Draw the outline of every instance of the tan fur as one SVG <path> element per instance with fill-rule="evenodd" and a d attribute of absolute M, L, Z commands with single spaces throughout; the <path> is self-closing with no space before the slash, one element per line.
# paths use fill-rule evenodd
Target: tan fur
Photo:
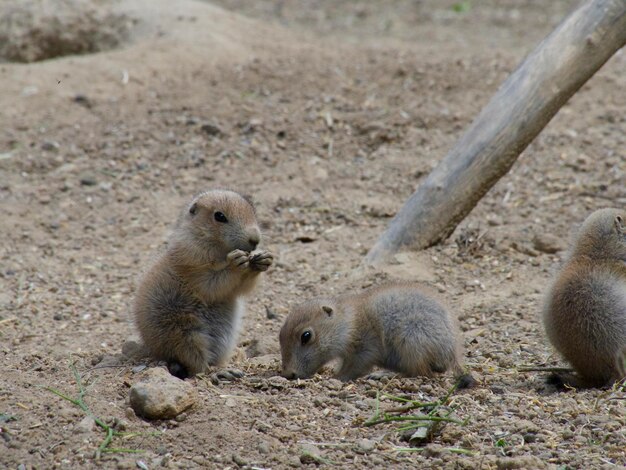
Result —
<path fill-rule="evenodd" d="M 583 224 L 575 240 L 570 254 L 547 295 L 543 312 L 543 321 L 548 338 L 553 345 L 574 368 L 578 376 L 568 380 L 571 385 L 585 387 L 606 385 L 624 377 L 624 365 L 626 346 L 626 211 L 617 209 L 602 209 L 591 214 Z"/>
<path fill-rule="evenodd" d="M 223 190 L 214 190 L 199 194 L 181 214 L 169 239 L 166 251 L 146 274 L 138 287 L 134 308 L 136 325 L 144 342 L 155 358 L 166 360 L 172 374 L 183 377 L 201 372 L 209 365 L 223 365 L 228 359 L 235 344 L 243 310 L 243 296 L 254 288 L 259 273 L 268 269 L 274 259 L 268 251 L 251 254 L 260 240 L 260 234 L 253 206 L 242 196 L 235 192 Z M 216 212 L 221 212 L 226 218 L 226 222 L 216 221 Z"/>
<path fill-rule="evenodd" d="M 409 376 L 428 376 L 451 369 L 459 376 L 463 374 L 460 343 L 456 322 L 445 308 L 416 285 L 409 283 L 390 283 L 355 294 L 329 298 L 314 299 L 294 307 L 287 318 L 280 332 L 280 341 L 284 376 L 288 378 L 306 378 L 312 376 L 325 364 L 334 359 L 341 358 L 342 364 L 336 375 L 341 380 L 350 380 L 367 374 L 375 365 Z M 302 344 L 302 334 L 309 331 L 311 338 L 306 344 Z"/>

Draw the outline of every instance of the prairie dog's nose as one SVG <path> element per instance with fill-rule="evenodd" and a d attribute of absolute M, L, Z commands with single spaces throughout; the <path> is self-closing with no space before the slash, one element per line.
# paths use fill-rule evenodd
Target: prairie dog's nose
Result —
<path fill-rule="evenodd" d="M 257 246 L 259 242 L 260 241 L 258 237 L 250 237 L 248 241 L 252 248 L 252 250 L 256 249 Z"/>
<path fill-rule="evenodd" d="M 248 243 L 252 246 L 252 250 L 256 249 L 256 248 L 260 241 L 260 234 L 258 231 L 250 234 L 248 239 Z"/>
<path fill-rule="evenodd" d="M 295 372 L 289 371 L 283 371 L 282 374 L 282 376 L 289 380 L 293 380 L 297 378 L 297 374 Z"/>

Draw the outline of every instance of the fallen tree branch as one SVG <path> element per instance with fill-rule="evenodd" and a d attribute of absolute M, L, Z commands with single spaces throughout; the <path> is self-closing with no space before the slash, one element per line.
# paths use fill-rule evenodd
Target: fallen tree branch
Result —
<path fill-rule="evenodd" d="M 504 83 L 452 149 L 406 202 L 365 258 L 365 265 L 381 265 L 401 249 L 423 249 L 446 239 L 486 193 L 511 167 L 521 153 L 576 91 L 618 50 L 626 43 L 626 0 L 589 0 L 573 12 L 548 36 L 537 47 Z"/>

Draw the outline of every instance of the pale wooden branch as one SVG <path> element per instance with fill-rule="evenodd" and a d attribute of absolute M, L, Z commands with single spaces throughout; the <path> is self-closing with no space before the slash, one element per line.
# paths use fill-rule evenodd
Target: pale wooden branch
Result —
<path fill-rule="evenodd" d="M 446 239 L 486 193 L 511 167 L 521 153 L 576 91 L 618 50 L 626 43 L 626 0 L 591 0 L 584 3 L 563 20 L 559 26 L 546 38 L 539 45 L 507 79 L 452 149 L 406 202 L 365 258 L 365 265 L 381 265 L 401 249 L 423 249 Z"/>

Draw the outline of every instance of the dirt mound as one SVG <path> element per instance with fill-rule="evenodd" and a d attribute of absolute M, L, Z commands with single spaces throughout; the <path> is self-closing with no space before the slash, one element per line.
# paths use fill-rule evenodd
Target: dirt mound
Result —
<path fill-rule="evenodd" d="M 125 43 L 128 39 L 134 21 L 125 14 L 118 14 L 114 10 L 115 3 L 109 2 L 95 4 L 91 1 L 77 0 L 10 0 L 0 5 L 0 58 L 12 62 L 34 62 L 63 56 L 90 53 L 113 49 Z"/>
<path fill-rule="evenodd" d="M 99 23 L 100 35 L 96 34 L 81 46 L 83 52 L 97 44 L 105 46 L 106 18 L 124 18 L 127 26 L 116 49 L 94 53 L 68 56 L 32 63 L 27 68 L 21 63 L 4 63 L 0 70 L 0 80 L 3 84 L 3 91 L 0 95 L 0 129 L 27 121 L 27 114 L 33 111 L 38 115 L 44 110 L 63 120 L 66 125 L 88 116 L 89 111 L 81 116 L 55 113 L 56 109 L 78 96 L 86 96 L 93 101 L 145 99 L 144 91 L 163 80 L 192 76 L 200 69 L 245 62 L 266 54 L 275 53 L 284 45 L 288 47 L 295 42 L 284 39 L 291 36 L 279 27 L 270 26 L 206 3 L 190 0 L 90 0 L 80 7 L 81 0 L 46 0 L 52 3 L 63 2 L 65 13 L 46 7 L 45 11 L 36 0 L 27 0 L 28 4 L 36 6 L 37 25 L 46 31 L 56 31 L 69 41 L 58 41 L 53 51 L 70 53 L 70 42 L 77 46 L 87 37 L 88 24 Z M 33 60 L 50 54 L 52 48 L 44 40 L 25 32 L 18 41 L 18 26 L 8 28 L 0 25 L 0 62 L 7 57 Z M 18 11 L 21 0 L 10 0 L 10 3 L 0 2 L 0 15 L 6 19 L 11 5 Z M 43 18 L 57 18 L 64 21 L 63 25 L 48 25 Z M 69 12 L 72 1 L 76 3 L 75 12 Z M 11 41 L 3 40 L 2 34 L 11 36 Z M 25 49 L 18 54 L 20 40 Z M 37 101 L 37 107 L 30 105 L 33 100 Z M 80 53 L 78 47 L 72 53 Z"/>

